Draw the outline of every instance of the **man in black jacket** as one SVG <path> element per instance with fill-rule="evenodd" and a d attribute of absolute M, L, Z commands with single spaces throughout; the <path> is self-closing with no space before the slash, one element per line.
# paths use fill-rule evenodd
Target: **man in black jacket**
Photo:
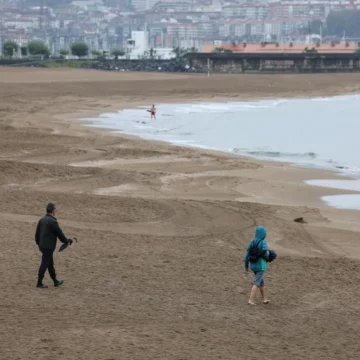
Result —
<path fill-rule="evenodd" d="M 38 274 L 38 279 L 37 288 L 46 288 L 48 287 L 42 283 L 46 270 L 48 270 L 55 287 L 62 285 L 63 281 L 57 280 L 54 266 L 53 255 L 56 248 L 57 238 L 63 243 L 71 245 L 72 240 L 66 238 L 58 224 L 57 220 L 55 216 L 56 212 L 56 207 L 54 203 L 49 203 L 46 208 L 46 215 L 38 221 L 35 237 L 35 241 L 42 253 L 42 259 Z"/>

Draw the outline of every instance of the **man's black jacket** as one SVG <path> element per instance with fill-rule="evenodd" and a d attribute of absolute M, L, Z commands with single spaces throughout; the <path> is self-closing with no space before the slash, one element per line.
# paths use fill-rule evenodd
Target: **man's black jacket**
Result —
<path fill-rule="evenodd" d="M 35 237 L 35 241 L 37 245 L 38 245 L 40 249 L 47 249 L 56 250 L 57 237 L 62 243 L 68 243 L 68 239 L 66 238 L 58 224 L 57 219 L 51 215 L 48 214 L 39 220 L 36 231 Z"/>

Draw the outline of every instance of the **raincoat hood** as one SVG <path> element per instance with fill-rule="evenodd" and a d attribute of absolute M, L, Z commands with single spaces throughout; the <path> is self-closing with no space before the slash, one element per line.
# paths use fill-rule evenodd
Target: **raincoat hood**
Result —
<path fill-rule="evenodd" d="M 258 226 L 255 231 L 255 236 L 254 240 L 256 241 L 260 241 L 265 239 L 267 234 L 267 232 L 266 228 L 262 226 Z"/>

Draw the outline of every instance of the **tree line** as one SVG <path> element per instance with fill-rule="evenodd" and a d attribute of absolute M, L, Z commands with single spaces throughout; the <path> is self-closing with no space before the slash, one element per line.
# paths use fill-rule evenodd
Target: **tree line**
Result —
<path fill-rule="evenodd" d="M 346 38 L 360 38 L 360 10 L 343 10 L 339 11 L 331 11 L 327 17 L 325 22 L 318 20 L 311 21 L 307 24 L 304 24 L 303 27 L 298 30 L 300 34 L 321 34 L 324 36 L 335 36 L 342 37 L 345 35 Z"/>
<path fill-rule="evenodd" d="M 50 51 L 46 44 L 42 41 L 38 40 L 33 40 L 28 43 L 27 46 L 19 46 L 17 42 L 8 40 L 4 42 L 2 50 L 4 56 L 11 58 L 15 56 L 20 51 L 22 56 L 34 55 L 38 55 L 46 57 L 49 57 Z M 70 50 L 64 49 L 60 50 L 59 52 L 61 56 L 65 56 L 71 54 L 80 58 L 84 57 L 89 55 L 89 48 L 87 44 L 83 42 L 75 42 L 71 45 Z M 121 49 L 114 49 L 109 53 L 117 59 L 119 57 L 124 55 L 126 53 Z M 108 55 L 108 51 L 103 51 L 93 50 L 91 54 L 99 58 Z"/>
<path fill-rule="evenodd" d="M 344 10 L 342 11 L 331 12 L 328 16 L 326 20 L 326 34 L 329 35 L 343 36 L 345 34 L 346 37 L 360 37 L 360 10 Z"/>

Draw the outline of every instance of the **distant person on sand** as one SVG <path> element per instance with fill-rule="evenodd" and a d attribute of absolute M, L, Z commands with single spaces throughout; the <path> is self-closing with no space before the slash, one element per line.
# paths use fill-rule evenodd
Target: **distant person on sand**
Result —
<path fill-rule="evenodd" d="M 259 288 L 263 303 L 268 305 L 269 301 L 266 296 L 265 291 L 264 275 L 267 268 L 267 262 L 274 259 L 270 259 L 270 255 L 274 256 L 274 252 L 268 250 L 268 246 L 266 240 L 267 231 L 265 227 L 258 226 L 255 231 L 255 236 L 253 240 L 249 243 L 245 256 L 244 260 L 245 270 L 247 273 L 249 270 L 249 262 L 250 264 L 250 268 L 255 275 L 249 301 L 248 302 L 249 305 L 255 305 L 254 299 Z"/>
<path fill-rule="evenodd" d="M 156 121 L 156 110 L 155 105 L 152 105 L 151 109 L 147 111 L 151 113 L 151 119 L 153 119 L 153 117 Z"/>

